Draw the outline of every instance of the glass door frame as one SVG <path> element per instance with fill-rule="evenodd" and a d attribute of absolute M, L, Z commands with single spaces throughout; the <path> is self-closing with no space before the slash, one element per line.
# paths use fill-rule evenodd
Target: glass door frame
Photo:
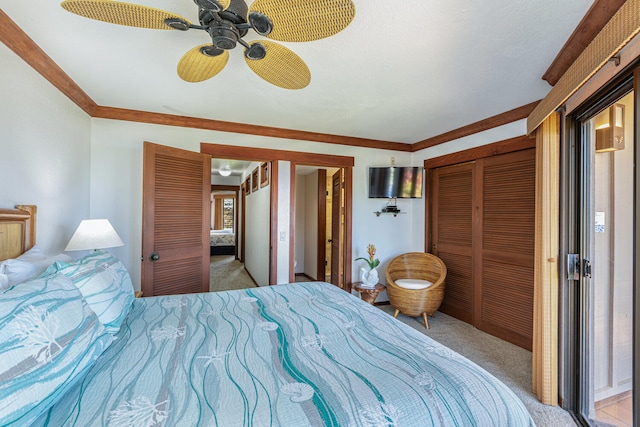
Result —
<path fill-rule="evenodd" d="M 559 253 L 561 261 L 559 268 L 559 393 L 561 406 L 571 412 L 581 425 L 591 425 L 584 415 L 593 396 L 580 385 L 589 379 L 588 342 L 592 329 L 589 319 L 590 299 L 589 293 L 590 279 L 584 275 L 584 260 L 590 260 L 590 227 L 592 222 L 591 207 L 591 171 L 592 149 L 587 145 L 589 128 L 583 122 L 634 89 L 634 154 L 635 158 L 634 177 L 634 224 L 633 228 L 634 242 L 633 335 L 634 339 L 633 376 L 634 397 L 633 402 L 634 426 L 639 422 L 638 394 L 640 379 L 640 316 L 638 312 L 640 305 L 640 293 L 638 289 L 640 282 L 640 205 L 640 149 L 636 142 L 640 140 L 640 69 L 639 60 L 568 116 L 561 111 L 561 131 L 560 232 Z M 577 254 L 582 263 L 578 280 L 568 279 L 568 254 Z"/>

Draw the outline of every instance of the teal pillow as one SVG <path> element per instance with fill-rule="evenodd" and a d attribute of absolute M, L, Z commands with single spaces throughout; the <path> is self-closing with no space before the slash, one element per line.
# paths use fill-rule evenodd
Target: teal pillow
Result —
<path fill-rule="evenodd" d="M 88 306 L 76 286 L 66 276 L 50 275 L 18 284 L 0 292 L 0 397 L 0 425 L 27 425 L 40 414 L 45 411 L 78 380 L 82 378 L 84 374 L 110 344 L 113 338 L 105 329 L 95 314 Z"/>
<path fill-rule="evenodd" d="M 71 279 L 78 288 L 91 308 L 96 314 L 107 330 L 114 335 L 118 332 L 122 323 L 127 316 L 134 299 L 134 291 L 130 276 L 122 263 L 110 252 L 98 250 L 76 261 L 68 263 L 62 262 L 57 262 L 49 268 L 45 274 L 50 274 L 54 271 Z"/>

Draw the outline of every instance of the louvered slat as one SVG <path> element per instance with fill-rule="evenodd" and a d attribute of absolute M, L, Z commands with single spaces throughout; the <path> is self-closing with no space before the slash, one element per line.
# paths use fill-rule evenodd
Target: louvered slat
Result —
<path fill-rule="evenodd" d="M 533 290 L 535 187 L 535 150 L 530 150 L 499 156 L 486 163 L 483 170 L 483 189 L 482 280 L 480 302 L 481 306 L 480 317 L 477 321 L 479 328 L 527 349 L 531 350 L 533 323 Z"/>
<path fill-rule="evenodd" d="M 154 282 L 154 289 L 155 295 L 166 295 L 201 292 L 202 286 L 201 261 L 199 257 L 195 259 L 185 259 L 174 262 L 169 261 L 167 262 L 156 264 L 156 269 L 155 273 L 157 278 Z"/>
<path fill-rule="evenodd" d="M 447 267 L 446 287 L 444 300 L 440 310 L 446 313 L 471 323 L 473 310 L 472 273 L 472 227 L 473 223 L 472 194 L 473 164 L 460 166 L 442 167 L 437 170 L 438 188 L 436 192 L 438 211 L 434 217 L 435 221 L 434 227 L 437 231 L 437 241 L 434 241 L 435 249 L 434 253 L 441 258 Z"/>
<path fill-rule="evenodd" d="M 186 159 L 177 159 L 159 154 L 156 158 L 156 193 L 155 204 L 156 208 L 155 223 L 155 251 L 170 249 L 187 248 L 201 245 L 202 215 L 202 206 L 200 202 L 202 187 L 199 180 L 202 175 L 202 163 L 197 161 Z"/>
<path fill-rule="evenodd" d="M 503 165 L 489 166 L 484 169 L 483 226 L 483 248 L 498 251 L 516 252 L 533 256 L 533 252 L 535 193 L 535 163 L 532 159 Z"/>
<path fill-rule="evenodd" d="M 438 236 L 439 243 L 452 244 L 457 244 L 470 247 L 472 242 L 472 236 L 471 232 L 472 224 L 472 175 L 471 170 L 461 171 L 449 174 L 444 170 L 439 173 L 439 189 Z"/>

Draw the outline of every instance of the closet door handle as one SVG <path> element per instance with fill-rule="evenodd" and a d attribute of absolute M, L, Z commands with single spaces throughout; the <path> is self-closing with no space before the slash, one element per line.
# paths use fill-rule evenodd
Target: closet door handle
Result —
<path fill-rule="evenodd" d="M 159 254 L 155 253 L 152 253 L 149 258 L 151 262 L 155 262 L 159 260 L 160 258 Z"/>

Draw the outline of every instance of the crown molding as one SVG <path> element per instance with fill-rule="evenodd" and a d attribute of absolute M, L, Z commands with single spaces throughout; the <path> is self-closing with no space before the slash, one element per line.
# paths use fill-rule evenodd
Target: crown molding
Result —
<path fill-rule="evenodd" d="M 555 86 L 557 82 L 589 44 L 625 2 L 627 0 L 595 0 L 592 5 L 542 77 L 543 80 L 547 81 L 550 85 Z"/>
<path fill-rule="evenodd" d="M 540 101 L 536 101 L 531 103 L 488 118 L 479 121 L 448 132 L 418 142 L 412 145 L 412 151 L 417 151 L 467 136 L 494 128 L 519 120 L 527 118 Z"/>
<path fill-rule="evenodd" d="M 499 126 L 527 117 L 538 101 L 457 129 L 413 144 L 304 131 L 208 119 L 126 109 L 99 105 L 94 101 L 13 21 L 0 9 L 0 40 L 15 53 L 91 117 L 134 122 L 218 131 L 333 144 L 405 152 L 413 152 Z"/>

